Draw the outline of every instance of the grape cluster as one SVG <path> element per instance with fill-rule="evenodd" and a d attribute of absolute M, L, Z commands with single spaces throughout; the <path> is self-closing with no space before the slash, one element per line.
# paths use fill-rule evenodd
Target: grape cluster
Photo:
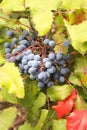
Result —
<path fill-rule="evenodd" d="M 4 45 L 5 49 L 6 57 L 8 61 L 15 62 L 19 67 L 21 73 L 28 74 L 30 79 L 35 80 L 37 80 L 38 84 L 39 87 L 43 87 L 46 86 L 50 87 L 58 83 L 64 83 L 66 80 L 66 78 L 69 73 L 69 68 L 67 67 L 68 61 L 70 57 L 70 55 L 69 54 L 65 55 L 61 52 L 55 53 L 54 49 L 55 45 L 55 41 L 53 40 L 47 39 L 43 39 L 45 40 L 39 41 L 35 40 L 35 36 L 32 34 L 31 36 L 28 31 L 24 30 L 22 34 L 18 38 L 12 37 L 14 36 L 14 32 L 11 30 L 7 32 L 7 35 L 12 38 L 12 40 L 11 44 L 8 42 L 7 41 Z M 33 35 L 33 38 L 29 38 L 32 37 Z"/>

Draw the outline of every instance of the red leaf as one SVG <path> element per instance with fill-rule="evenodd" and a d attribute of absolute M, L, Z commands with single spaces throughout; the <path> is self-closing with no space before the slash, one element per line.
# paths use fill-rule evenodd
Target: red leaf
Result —
<path fill-rule="evenodd" d="M 67 130 L 87 130 L 87 110 L 76 110 L 70 114 L 71 115 L 67 117 L 67 121 L 66 126 Z"/>
<path fill-rule="evenodd" d="M 71 96 L 69 96 L 65 99 L 62 101 L 58 101 L 58 104 L 54 106 L 53 107 L 53 108 L 56 112 L 59 119 L 66 115 L 68 115 L 72 109 L 75 105 L 74 104 L 74 99 L 75 99 L 77 94 L 76 89 L 73 89 L 73 90 L 70 95 Z"/>

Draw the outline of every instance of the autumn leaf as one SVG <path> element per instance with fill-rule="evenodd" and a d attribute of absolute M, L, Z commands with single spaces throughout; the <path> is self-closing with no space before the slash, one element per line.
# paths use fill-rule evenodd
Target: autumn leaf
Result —
<path fill-rule="evenodd" d="M 58 104 L 54 106 L 53 107 L 53 108 L 56 112 L 59 119 L 66 115 L 68 115 L 75 106 L 74 102 L 74 98 L 75 99 L 77 94 L 76 89 L 72 89 L 74 90 L 71 92 L 70 96 L 67 97 L 67 98 L 62 101 L 58 101 Z"/>
<path fill-rule="evenodd" d="M 76 110 L 70 114 L 71 115 L 67 117 L 67 119 L 66 126 L 67 130 L 87 130 L 87 110 Z"/>

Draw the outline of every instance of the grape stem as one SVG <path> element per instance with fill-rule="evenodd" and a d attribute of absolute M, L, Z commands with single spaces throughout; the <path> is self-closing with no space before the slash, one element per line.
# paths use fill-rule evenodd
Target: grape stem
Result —
<path fill-rule="evenodd" d="M 24 24 L 19 21 L 15 21 L 5 18 L 1 16 L 0 15 L 0 19 L 5 19 L 3 20 L 9 21 L 14 23 L 19 24 L 28 28 L 30 28 L 30 27 Z"/>

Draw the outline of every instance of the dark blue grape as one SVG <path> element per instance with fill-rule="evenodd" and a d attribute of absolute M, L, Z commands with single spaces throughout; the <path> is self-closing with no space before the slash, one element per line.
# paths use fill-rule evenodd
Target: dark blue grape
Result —
<path fill-rule="evenodd" d="M 52 66 L 46 70 L 50 73 L 51 73 L 51 74 L 56 72 L 56 70 L 55 66 Z"/>
<path fill-rule="evenodd" d="M 65 78 L 62 76 L 59 77 L 59 82 L 61 83 L 65 82 Z"/>
<path fill-rule="evenodd" d="M 51 62 L 47 61 L 46 63 L 45 61 L 45 66 L 46 68 L 50 68 L 52 64 Z"/>
<path fill-rule="evenodd" d="M 67 68 L 61 68 L 60 72 L 62 75 L 66 75 L 67 73 Z"/>
<path fill-rule="evenodd" d="M 32 65 L 32 60 L 28 61 L 28 66 L 31 67 Z"/>
<path fill-rule="evenodd" d="M 36 80 L 36 75 L 30 74 L 30 79 L 34 80 L 35 78 Z"/>
<path fill-rule="evenodd" d="M 48 39 L 46 39 L 42 42 L 47 45 L 48 45 L 50 40 Z"/>
<path fill-rule="evenodd" d="M 48 59 L 54 60 L 56 55 L 54 54 L 56 53 L 51 52 L 48 57 L 50 58 Z"/>
<path fill-rule="evenodd" d="M 27 45 L 29 45 L 29 42 L 26 40 L 22 40 L 18 43 L 20 44 Z"/>
<path fill-rule="evenodd" d="M 5 53 L 10 53 L 11 51 L 11 49 L 9 48 L 5 48 Z"/>
<path fill-rule="evenodd" d="M 4 45 L 5 48 L 10 48 L 10 43 L 9 42 L 5 42 Z"/>
<path fill-rule="evenodd" d="M 17 43 L 18 41 L 18 39 L 17 38 L 13 38 L 12 41 L 12 43 Z"/>
<path fill-rule="evenodd" d="M 50 42 L 49 40 L 49 46 L 53 48 L 55 47 L 55 41 L 51 40 Z"/>
<path fill-rule="evenodd" d="M 25 52 L 27 55 L 28 55 L 32 53 L 32 51 L 30 49 Z"/>
<path fill-rule="evenodd" d="M 25 39 L 26 38 L 22 35 L 20 35 L 19 38 L 20 41 Z"/>
<path fill-rule="evenodd" d="M 27 70 L 29 69 L 29 67 L 26 63 L 26 65 L 24 65 L 24 69 Z"/>
<path fill-rule="evenodd" d="M 43 71 L 38 74 L 38 79 L 41 80 L 46 80 L 46 73 Z"/>
<path fill-rule="evenodd" d="M 70 41 L 69 40 L 65 40 L 64 42 L 64 46 L 67 47 L 70 45 Z"/>
<path fill-rule="evenodd" d="M 38 81 L 38 87 L 44 87 L 46 85 L 44 83 L 40 81 L 39 83 Z"/>
<path fill-rule="evenodd" d="M 22 64 L 25 65 L 27 64 L 27 59 L 22 59 Z"/>
<path fill-rule="evenodd" d="M 24 30 L 23 33 L 24 37 L 28 36 L 29 34 L 30 33 L 26 30 Z"/>
<path fill-rule="evenodd" d="M 19 52 L 26 48 L 26 46 L 24 45 L 19 45 L 17 48 L 18 53 Z"/>
<path fill-rule="evenodd" d="M 39 65 L 38 61 L 34 60 L 32 62 L 32 66 L 36 68 L 40 67 L 39 66 Z"/>
<path fill-rule="evenodd" d="M 48 58 L 43 58 L 43 62 L 45 63 L 46 62 L 51 60 Z"/>
<path fill-rule="evenodd" d="M 36 74 L 37 69 L 33 67 L 30 67 L 28 71 L 28 73 L 32 74 Z"/>
<path fill-rule="evenodd" d="M 58 62 L 59 65 L 63 65 L 66 64 L 65 60 L 62 59 L 59 61 Z"/>
<path fill-rule="evenodd" d="M 28 60 L 33 60 L 34 58 L 34 54 L 32 53 L 28 55 Z"/>
<path fill-rule="evenodd" d="M 56 55 L 56 60 L 59 61 L 63 56 L 63 52 L 58 52 Z"/>
<path fill-rule="evenodd" d="M 48 87 L 50 87 L 54 85 L 54 82 L 53 81 L 49 81 L 47 84 Z"/>
<path fill-rule="evenodd" d="M 13 30 L 9 30 L 8 29 L 7 34 L 9 37 L 13 37 L 14 35 L 14 34 Z"/>
<path fill-rule="evenodd" d="M 56 80 L 58 80 L 59 76 L 59 73 L 57 71 L 55 74 L 54 72 L 53 78 Z"/>
<path fill-rule="evenodd" d="M 41 59 L 40 55 L 35 55 L 34 58 L 34 60 L 40 61 Z"/>

